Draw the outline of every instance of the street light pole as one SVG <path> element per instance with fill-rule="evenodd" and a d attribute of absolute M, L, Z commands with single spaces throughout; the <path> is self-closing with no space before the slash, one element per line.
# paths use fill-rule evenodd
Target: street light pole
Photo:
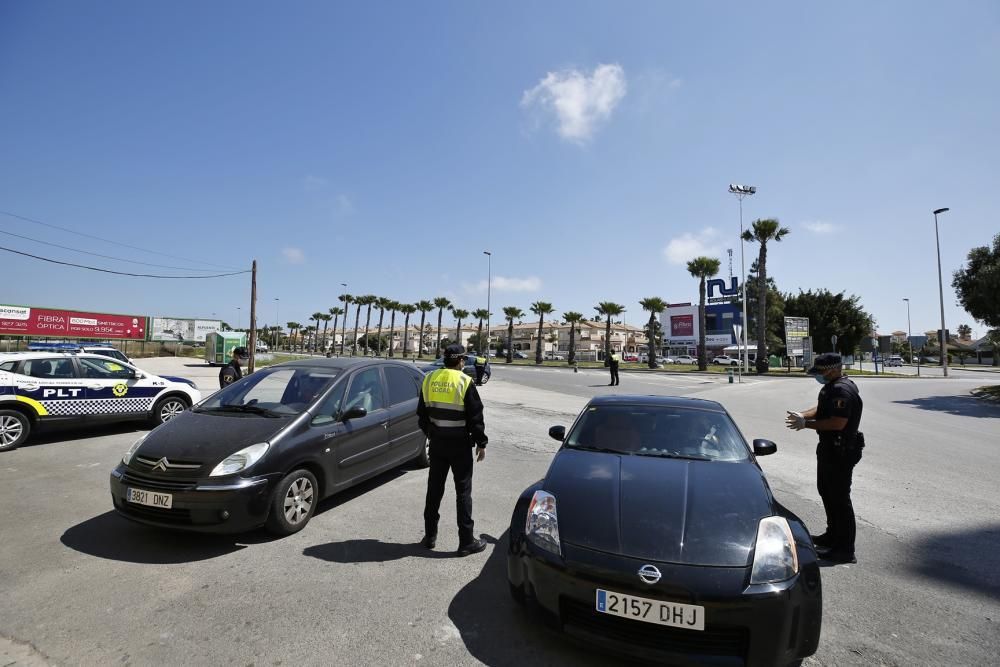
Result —
<path fill-rule="evenodd" d="M 492 256 L 490 251 L 483 251 L 483 254 L 488 255 L 488 262 L 487 307 L 487 336 L 485 348 L 485 353 L 488 360 L 491 355 L 490 354 L 489 346 L 491 322 L 491 312 L 490 308 L 491 294 L 491 284 L 492 280 L 491 263 Z M 479 341 L 480 353 L 484 352 L 483 348 L 484 346 L 483 341 Z"/>
<path fill-rule="evenodd" d="M 349 303 L 345 298 L 344 303 L 344 311 L 342 329 L 342 339 L 340 347 L 340 355 L 344 356 L 344 346 L 346 338 L 346 327 L 349 310 Z M 348 283 L 339 283 L 344 289 L 345 296 L 347 294 Z M 333 335 L 337 335 L 335 331 Z"/>
<path fill-rule="evenodd" d="M 910 363 L 913 364 L 913 358 L 912 335 L 910 315 L 910 298 L 903 298 L 907 306 L 908 336 Z M 920 371 L 919 360 L 917 364 L 918 378 L 920 375 Z"/>
<path fill-rule="evenodd" d="M 939 335 L 939 339 L 941 347 L 941 362 L 944 377 L 948 377 L 947 346 L 945 320 L 943 301 L 943 286 L 941 269 L 940 246 L 938 228 L 938 214 L 951 210 L 947 207 L 934 210 L 936 246 L 937 246 L 937 257 L 939 284 L 940 314 L 941 318 L 941 329 Z"/>
<path fill-rule="evenodd" d="M 237 306 L 236 309 L 238 313 L 238 325 L 236 329 L 239 330 L 241 327 L 241 307 Z"/>
<path fill-rule="evenodd" d="M 743 359 L 741 366 L 741 372 L 749 370 L 748 333 L 748 323 L 746 289 L 746 277 L 743 234 L 744 230 L 743 226 L 742 205 L 743 197 L 755 194 L 757 187 L 737 184 L 729 184 L 729 192 L 737 196 L 739 203 L 741 263 L 741 274 L 740 279 L 742 291 L 742 337 Z M 758 329 L 762 328 L 762 324 L 758 322 Z M 756 335 L 762 335 L 759 330 Z"/>

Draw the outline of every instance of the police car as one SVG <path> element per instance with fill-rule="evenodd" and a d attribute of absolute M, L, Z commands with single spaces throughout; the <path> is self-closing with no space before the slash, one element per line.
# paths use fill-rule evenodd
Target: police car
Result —
<path fill-rule="evenodd" d="M 26 441 L 31 432 L 57 424 L 89 424 L 147 419 L 155 426 L 167 421 L 201 399 L 201 394 L 190 380 L 177 377 L 152 375 L 118 359 L 91 353 L 52 350 L 10 353 L 0 353 L 0 451 L 13 449 Z"/>

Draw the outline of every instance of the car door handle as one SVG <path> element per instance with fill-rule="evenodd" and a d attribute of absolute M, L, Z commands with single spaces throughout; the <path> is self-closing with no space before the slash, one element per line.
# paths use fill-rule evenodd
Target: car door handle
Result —
<path fill-rule="evenodd" d="M 382 422 L 381 425 L 384 429 L 387 429 L 389 424 L 388 420 L 384 422 Z"/>
<path fill-rule="evenodd" d="M 104 386 L 100 384 L 93 384 L 88 386 L 88 388 L 94 390 L 99 390 L 104 388 Z"/>

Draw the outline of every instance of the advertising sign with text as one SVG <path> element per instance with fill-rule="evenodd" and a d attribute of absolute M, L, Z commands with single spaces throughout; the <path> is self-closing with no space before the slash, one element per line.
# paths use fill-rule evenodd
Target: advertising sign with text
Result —
<path fill-rule="evenodd" d="M 9 335 L 130 340 L 144 340 L 146 336 L 146 316 L 94 313 L 0 304 L 0 334 Z"/>

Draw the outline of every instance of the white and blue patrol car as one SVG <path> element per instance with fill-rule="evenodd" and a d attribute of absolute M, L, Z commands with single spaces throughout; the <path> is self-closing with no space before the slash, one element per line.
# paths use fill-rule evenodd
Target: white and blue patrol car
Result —
<path fill-rule="evenodd" d="M 0 451 L 13 449 L 25 442 L 31 432 L 55 424 L 88 424 L 135 420 L 149 420 L 154 426 L 163 423 L 201 400 L 201 393 L 190 380 L 178 377 L 152 375 L 118 359 L 95 354 L 66 351 L 38 351 L 34 352 L 0 353 Z"/>

